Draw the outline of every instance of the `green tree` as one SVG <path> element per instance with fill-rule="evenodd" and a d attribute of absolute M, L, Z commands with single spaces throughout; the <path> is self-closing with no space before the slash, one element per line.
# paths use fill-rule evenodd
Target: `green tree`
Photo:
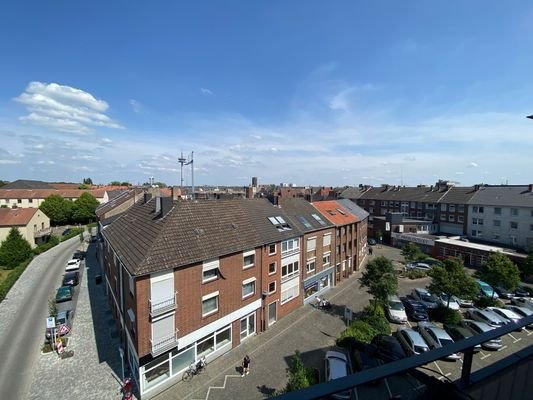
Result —
<path fill-rule="evenodd" d="M 482 264 L 477 274 L 478 277 L 492 286 L 501 286 L 512 291 L 516 290 L 520 282 L 520 272 L 517 266 L 505 255 L 499 252 L 496 252 L 489 255 L 487 261 Z"/>
<path fill-rule="evenodd" d="M 24 239 L 16 227 L 12 227 L 9 232 L 7 238 L 0 244 L 0 264 L 10 269 L 14 268 L 24 261 L 31 257 L 32 251 L 30 244 Z"/>
<path fill-rule="evenodd" d="M 131 183 L 130 183 L 126 181 L 123 182 L 122 183 L 121 181 L 120 186 L 127 186 L 127 187 L 131 186 Z"/>
<path fill-rule="evenodd" d="M 86 184 L 82 184 L 78 186 L 78 189 L 81 190 L 85 190 L 89 189 L 89 185 L 88 187 Z"/>
<path fill-rule="evenodd" d="M 404 258 L 406 263 L 409 263 L 417 260 L 421 258 L 425 254 L 421 251 L 420 247 L 415 244 L 411 242 L 408 242 L 402 249 L 401 253 Z"/>
<path fill-rule="evenodd" d="M 364 271 L 359 279 L 360 286 L 367 288 L 367 292 L 373 296 L 374 300 L 374 309 L 377 309 L 377 303 L 385 304 L 389 296 L 395 294 L 397 290 L 398 284 L 397 276 L 395 272 L 391 261 L 383 256 L 379 256 L 368 263 L 365 271 Z"/>
<path fill-rule="evenodd" d="M 528 255 L 525 261 L 524 261 L 520 264 L 519 265 L 519 269 L 521 273 L 522 278 L 525 279 L 530 276 L 533 275 L 533 249 Z"/>
<path fill-rule="evenodd" d="M 444 294 L 448 296 L 448 302 L 447 306 L 449 306 L 450 295 L 466 299 L 472 299 L 476 297 L 479 292 L 479 289 L 475 279 L 470 276 L 459 260 L 452 258 L 443 260 L 443 266 L 434 266 L 427 274 L 433 279 L 429 287 L 429 292 L 436 294 Z"/>
<path fill-rule="evenodd" d="M 89 222 L 95 219 L 95 211 L 99 204 L 98 200 L 91 194 L 85 191 L 74 203 L 72 217 L 76 222 L 84 223 Z"/>
<path fill-rule="evenodd" d="M 291 357 L 288 370 L 289 374 L 288 382 L 284 392 L 289 392 L 299 390 L 317 383 L 314 371 L 310 368 L 306 368 L 302 362 L 300 353 L 297 349 L 294 356 Z"/>
<path fill-rule="evenodd" d="M 113 181 L 108 184 L 111 186 L 120 186 L 121 184 L 121 182 L 119 181 Z"/>
<path fill-rule="evenodd" d="M 83 180 L 83 184 L 86 185 L 93 185 L 93 182 L 91 178 L 90 177 L 88 178 L 84 178 Z"/>
<path fill-rule="evenodd" d="M 63 198 L 59 195 L 51 195 L 45 199 L 39 208 L 44 214 L 50 218 L 52 225 L 61 225 L 66 223 L 71 220 L 72 212 L 72 202 Z"/>
<path fill-rule="evenodd" d="M 7 185 L 9 183 L 8 181 L 0 180 L 0 187 Z"/>

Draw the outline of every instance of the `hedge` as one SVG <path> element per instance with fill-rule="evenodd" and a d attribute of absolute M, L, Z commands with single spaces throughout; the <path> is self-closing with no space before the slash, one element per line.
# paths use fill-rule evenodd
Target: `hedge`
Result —
<path fill-rule="evenodd" d="M 71 228 L 71 232 L 68 234 L 60 237 L 60 241 L 62 242 L 79 235 L 79 234 L 84 232 L 86 228 L 82 227 L 80 228 Z"/>
<path fill-rule="evenodd" d="M 54 247 L 60 243 L 60 240 L 58 236 L 52 235 L 47 242 L 40 245 L 33 249 L 33 253 L 36 255 L 40 254 Z"/>
<path fill-rule="evenodd" d="M 33 259 L 28 259 L 20 264 L 12 270 L 6 278 L 0 285 L 0 303 L 4 300 L 8 293 L 11 288 L 20 276 L 24 271 L 31 261 Z"/>

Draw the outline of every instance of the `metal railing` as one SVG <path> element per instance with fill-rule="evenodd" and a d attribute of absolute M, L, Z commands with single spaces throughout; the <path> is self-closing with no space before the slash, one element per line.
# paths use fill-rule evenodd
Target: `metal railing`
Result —
<path fill-rule="evenodd" d="M 174 333 L 164 336 L 155 341 L 152 339 L 150 340 L 151 346 L 151 353 L 153 357 L 155 357 L 177 346 L 178 344 L 178 334 L 179 330 L 177 328 Z"/>
<path fill-rule="evenodd" d="M 163 299 L 159 299 L 155 302 L 151 300 L 149 300 L 150 315 L 152 318 L 159 315 L 172 311 L 176 309 L 177 301 L 177 291 L 170 297 Z"/>
<path fill-rule="evenodd" d="M 371 369 L 362 371 L 348 376 L 324 383 L 319 384 L 275 397 L 276 399 L 283 400 L 317 399 L 348 390 L 360 385 L 404 372 L 444 358 L 452 353 L 464 352 L 464 360 L 462 366 L 461 378 L 457 385 L 463 388 L 470 386 L 472 384 L 471 377 L 472 360 L 475 346 L 500 337 L 528 325 L 533 324 L 533 315 L 521 319 L 518 323 L 510 323 L 501 327 L 492 330 L 446 346 L 441 348 L 432 350 L 419 355 L 396 361 Z M 496 372 L 492 367 L 492 373 Z"/>

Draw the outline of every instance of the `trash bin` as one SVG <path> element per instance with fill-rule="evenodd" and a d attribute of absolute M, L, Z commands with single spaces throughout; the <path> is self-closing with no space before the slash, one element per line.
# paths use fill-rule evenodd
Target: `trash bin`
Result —
<path fill-rule="evenodd" d="M 102 276 L 100 274 L 96 274 L 98 275 L 95 275 L 95 284 L 100 284 L 102 281 Z"/>

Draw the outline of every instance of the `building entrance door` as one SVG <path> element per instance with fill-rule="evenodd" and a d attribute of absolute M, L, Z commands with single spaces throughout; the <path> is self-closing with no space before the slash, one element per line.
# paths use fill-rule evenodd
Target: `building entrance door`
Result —
<path fill-rule="evenodd" d="M 276 322 L 277 318 L 277 311 L 276 300 L 268 305 L 268 326 L 270 326 L 274 324 Z"/>

